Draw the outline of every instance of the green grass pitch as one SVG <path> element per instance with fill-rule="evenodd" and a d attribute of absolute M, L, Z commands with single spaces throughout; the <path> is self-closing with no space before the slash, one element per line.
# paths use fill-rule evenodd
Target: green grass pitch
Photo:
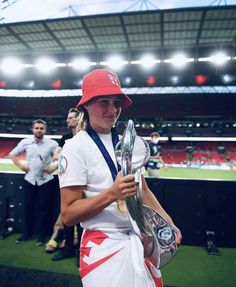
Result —
<path fill-rule="evenodd" d="M 236 180 L 236 170 L 213 170 L 205 169 L 183 168 L 174 168 L 170 167 L 166 169 L 162 168 L 161 170 L 160 177 L 163 178 L 172 178 L 193 179 L 197 179 L 228 180 Z M 20 169 L 13 164 L 0 163 L 0 172 L 21 172 Z"/>

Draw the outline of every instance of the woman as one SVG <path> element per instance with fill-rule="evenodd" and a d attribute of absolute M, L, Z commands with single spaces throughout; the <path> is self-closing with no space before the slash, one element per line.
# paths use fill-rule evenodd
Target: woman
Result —
<path fill-rule="evenodd" d="M 81 131 L 64 145 L 60 161 L 59 176 L 61 191 L 61 211 L 64 223 L 68 225 L 73 225 L 80 222 L 84 230 L 81 243 L 80 254 L 80 274 L 84 287 L 102 286 L 106 287 L 131 286 L 139 287 L 163 286 L 160 272 L 149 271 L 144 261 L 143 247 L 139 238 L 132 230 L 127 211 L 120 207 L 119 202 L 135 195 L 137 191 L 134 174 L 123 176 L 118 171 L 114 151 L 114 147 L 118 140 L 118 135 L 113 128 L 123 108 L 127 108 L 132 102 L 121 90 L 119 79 L 115 73 L 105 69 L 97 69 L 84 76 L 82 87 L 83 96 L 77 106 L 77 110 L 83 110 L 87 121 L 86 129 Z M 181 233 L 160 205 L 155 197 L 148 188 L 144 178 L 143 179 L 144 190 L 143 195 L 143 202 L 158 211 L 167 221 L 173 225 L 177 232 L 177 245 L 181 240 Z"/>

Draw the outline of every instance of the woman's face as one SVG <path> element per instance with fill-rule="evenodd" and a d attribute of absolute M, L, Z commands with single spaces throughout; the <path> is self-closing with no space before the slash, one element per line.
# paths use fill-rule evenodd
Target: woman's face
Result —
<path fill-rule="evenodd" d="M 121 102 L 122 104 L 121 96 L 117 95 L 113 95 L 115 96 L 100 96 L 95 98 L 90 102 L 86 105 L 84 107 L 86 108 L 89 115 L 89 118 L 91 125 L 96 132 L 105 134 L 110 133 L 111 128 L 113 127 L 117 120 L 121 112 Z"/>

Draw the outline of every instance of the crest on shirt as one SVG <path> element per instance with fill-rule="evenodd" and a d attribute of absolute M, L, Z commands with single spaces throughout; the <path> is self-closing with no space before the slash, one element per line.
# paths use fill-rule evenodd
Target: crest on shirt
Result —
<path fill-rule="evenodd" d="M 61 155 L 59 159 L 58 166 L 58 174 L 61 175 L 66 171 L 67 167 L 67 160 L 65 156 Z"/>

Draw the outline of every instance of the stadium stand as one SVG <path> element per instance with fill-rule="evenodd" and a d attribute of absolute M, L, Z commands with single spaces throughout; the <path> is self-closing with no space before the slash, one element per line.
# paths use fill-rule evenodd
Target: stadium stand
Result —
<path fill-rule="evenodd" d="M 152 132 L 158 130 L 162 136 L 228 136 L 235 135 L 234 118 L 234 95 L 228 94 L 225 101 L 225 94 L 198 94 L 197 96 L 180 94 L 176 95 L 149 95 L 133 95 L 129 96 L 134 100 L 134 105 L 128 110 L 123 112 L 120 118 L 120 122 L 126 122 L 130 117 L 135 121 L 138 133 L 143 136 L 147 136 Z M 69 96 L 67 97 L 1 97 L 0 113 L 1 117 L 0 132 L 21 133 L 30 133 L 29 126 L 34 118 L 43 118 L 48 122 L 49 132 L 53 134 L 65 132 L 65 123 L 65 115 L 67 110 L 78 103 L 79 97 Z"/>
<path fill-rule="evenodd" d="M 0 144 L 0 158 L 2 158 L 7 157 L 8 153 L 13 149 L 19 140 L 13 139 L 2 139 L 1 137 Z"/>

